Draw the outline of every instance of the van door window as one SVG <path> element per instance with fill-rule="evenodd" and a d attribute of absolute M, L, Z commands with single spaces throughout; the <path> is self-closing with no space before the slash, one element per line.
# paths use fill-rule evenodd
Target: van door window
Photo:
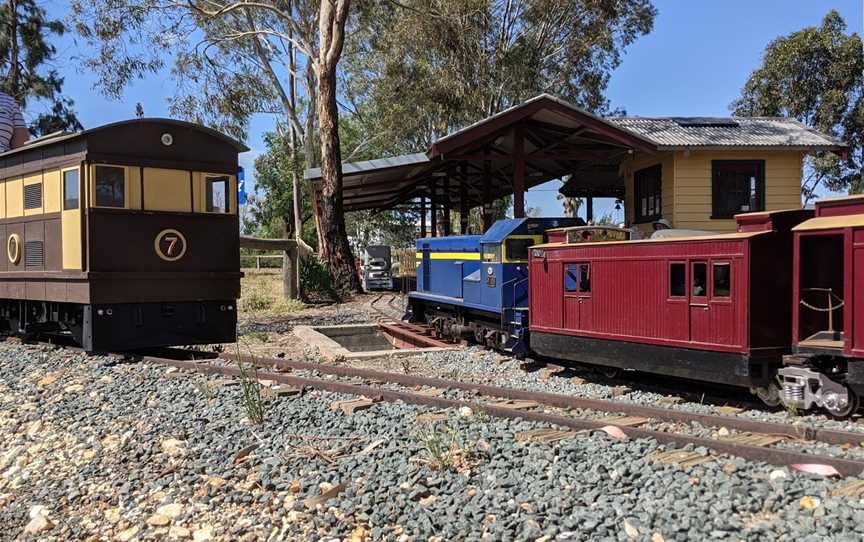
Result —
<path fill-rule="evenodd" d="M 95 201 L 96 206 L 121 208 L 125 207 L 125 169 L 121 167 L 107 166 L 96 166 L 95 171 L 95 190 L 96 194 Z"/>

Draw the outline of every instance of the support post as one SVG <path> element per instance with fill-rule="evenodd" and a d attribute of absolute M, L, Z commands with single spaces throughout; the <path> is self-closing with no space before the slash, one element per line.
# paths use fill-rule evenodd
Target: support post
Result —
<path fill-rule="evenodd" d="M 419 205 L 420 209 L 421 224 L 420 229 L 420 238 L 425 238 L 427 233 L 426 198 L 425 196 L 421 196 Z"/>
<path fill-rule="evenodd" d="M 594 220 L 593 206 L 593 197 L 589 195 L 586 199 L 586 220 L 589 224 Z"/>
<path fill-rule="evenodd" d="M 443 230 L 444 236 L 448 236 L 451 235 L 451 212 L 452 202 L 450 196 L 450 180 L 449 175 L 442 180 L 444 197 L 443 206 L 443 221 L 444 219 Z"/>
<path fill-rule="evenodd" d="M 436 200 L 437 198 L 437 179 L 433 178 L 431 182 L 432 182 L 432 194 L 430 206 L 431 210 L 430 224 L 431 228 L 431 237 L 437 237 L 437 212 L 438 212 Z"/>
<path fill-rule="evenodd" d="M 484 160 L 483 169 L 483 196 L 482 215 L 483 217 L 482 232 L 479 233 L 485 233 L 492 226 L 491 195 L 491 160 Z"/>
<path fill-rule="evenodd" d="M 464 235 L 468 234 L 470 209 L 468 205 L 467 196 L 468 186 L 467 163 L 463 162 L 460 167 L 460 204 L 460 234 Z"/>
<path fill-rule="evenodd" d="M 513 172 L 512 187 L 514 195 L 514 218 L 524 218 L 525 214 L 524 203 L 525 181 L 524 137 L 522 127 L 517 125 L 514 130 L 513 159 Z"/>

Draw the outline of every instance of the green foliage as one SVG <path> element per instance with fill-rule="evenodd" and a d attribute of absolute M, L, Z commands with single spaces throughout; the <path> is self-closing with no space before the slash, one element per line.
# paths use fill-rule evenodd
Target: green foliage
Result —
<path fill-rule="evenodd" d="M 326 297 L 332 299 L 338 299 L 338 293 L 334 287 L 332 279 L 326 267 L 315 257 L 300 258 L 301 263 L 300 268 L 300 280 L 306 295 L 316 295 Z"/>
<path fill-rule="evenodd" d="M 23 110 L 34 100 L 44 102 L 48 109 L 32 120 L 29 130 L 33 135 L 42 135 L 61 130 L 80 130 L 82 127 L 73 110 L 73 101 L 61 96 L 63 80 L 53 67 L 56 57 L 56 48 L 47 39 L 52 36 L 60 36 L 66 31 L 62 21 L 49 19 L 44 9 L 34 0 L 7 0 L 0 5 L 0 73 L 4 74 L 0 82 L 0 90 L 15 98 Z"/>
<path fill-rule="evenodd" d="M 238 359 L 239 377 L 241 389 L 241 403 L 250 422 L 256 425 L 263 424 L 265 417 L 265 403 L 261 393 L 261 386 L 258 380 L 258 373 L 257 366 L 252 361 L 248 365 L 243 362 L 238 348 Z"/>
<path fill-rule="evenodd" d="M 606 112 L 610 105 L 603 95 L 612 71 L 620 64 L 622 51 L 639 36 L 651 31 L 656 11 L 648 0 L 536 0 L 516 4 L 506 0 L 405 0 L 400 8 L 386 0 L 373 0 L 362 5 L 343 57 L 344 93 L 367 127 L 366 138 L 393 154 L 424 149 L 435 139 L 543 92 L 554 93 L 594 112 Z"/>
<path fill-rule="evenodd" d="M 805 195 L 809 197 L 821 181 L 831 190 L 862 191 L 861 171 L 864 164 L 864 49 L 859 34 L 846 34 L 847 24 L 836 11 L 832 10 L 825 16 L 820 27 L 808 27 L 776 39 L 769 44 L 765 52 L 762 65 L 752 73 L 739 98 L 732 105 L 735 114 L 743 116 L 791 116 L 809 126 L 846 142 L 850 147 L 849 157 L 844 161 L 831 153 L 821 153 L 808 160 L 808 172 L 804 187 Z"/>

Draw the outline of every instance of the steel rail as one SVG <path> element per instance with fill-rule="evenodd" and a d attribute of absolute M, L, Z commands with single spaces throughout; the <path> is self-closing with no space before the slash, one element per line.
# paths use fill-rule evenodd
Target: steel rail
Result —
<path fill-rule="evenodd" d="M 426 377 L 366 369 L 261 357 L 239 356 L 241 361 L 254 363 L 259 366 L 280 369 L 305 370 L 336 376 L 364 378 L 408 386 L 425 386 L 443 389 L 456 389 L 504 399 L 534 401 L 547 406 L 570 409 L 585 409 L 625 414 L 631 416 L 647 417 L 665 421 L 687 423 L 694 422 L 705 425 L 758 433 L 782 435 L 793 438 L 816 441 L 831 444 L 864 444 L 864 433 L 834 430 L 747 419 L 739 417 L 696 413 L 658 407 L 624 403 L 615 401 L 575 397 L 566 395 L 473 383 L 432 377 Z M 238 361 L 238 355 L 222 353 L 220 357 L 233 361 Z"/>
<path fill-rule="evenodd" d="M 277 372 L 258 373 L 257 377 L 288 385 L 300 389 L 308 388 L 337 393 L 367 397 L 388 402 L 402 402 L 408 404 L 445 408 L 467 407 L 485 412 L 495 417 L 527 420 L 555 425 L 579 431 L 594 431 L 611 424 L 606 422 L 566 417 L 558 415 L 518 410 L 492 405 L 480 405 L 466 401 L 442 398 L 342 382 L 299 377 Z M 798 452 L 786 449 L 759 447 L 633 427 L 619 427 L 630 438 L 642 438 L 653 439 L 663 444 L 672 444 L 680 447 L 689 445 L 711 449 L 716 452 L 740 457 L 749 460 L 784 466 L 799 464 L 817 463 L 831 466 L 844 476 L 859 476 L 864 470 L 864 461 L 853 460 Z M 215 365 L 211 363 L 168 359 L 149 356 L 139 356 L 140 361 L 172 366 L 201 373 L 237 376 L 242 373 L 238 367 Z"/>

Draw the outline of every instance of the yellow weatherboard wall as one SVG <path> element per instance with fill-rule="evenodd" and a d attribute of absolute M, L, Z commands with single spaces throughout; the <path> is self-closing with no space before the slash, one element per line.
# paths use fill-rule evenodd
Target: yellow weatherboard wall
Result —
<path fill-rule="evenodd" d="M 60 170 L 43 171 L 43 207 L 45 213 L 53 213 L 60 212 L 62 208 L 62 187 Z"/>
<path fill-rule="evenodd" d="M 19 217 L 23 216 L 23 182 L 21 177 L 15 177 L 6 181 L 5 185 L 7 218 Z"/>
<path fill-rule="evenodd" d="M 61 214 L 62 258 L 63 269 L 67 269 L 78 270 L 82 269 L 81 206 L 83 203 L 83 197 L 82 176 L 79 170 L 79 205 L 77 209 L 63 210 Z M 58 172 L 60 181 L 61 191 L 62 194 L 62 173 Z M 80 168 L 68 168 L 61 171 L 77 170 Z"/>
<path fill-rule="evenodd" d="M 681 150 L 675 153 L 675 209 L 673 221 L 674 228 L 680 228 L 724 232 L 736 231 L 735 219 L 711 219 L 712 209 L 712 160 L 765 160 L 765 211 L 802 208 L 801 191 L 803 153 L 799 151 L 691 151 L 688 156 Z"/>
<path fill-rule="evenodd" d="M 153 168 L 144 168 L 144 210 L 171 211 L 184 211 L 189 212 L 192 208 L 190 175 L 188 171 Z"/>
<path fill-rule="evenodd" d="M 735 219 L 712 219 L 712 160 L 765 160 L 765 211 L 802 208 L 801 189 L 803 153 L 799 151 L 719 150 L 703 151 L 693 150 L 688 152 L 682 151 L 666 151 L 654 155 L 640 154 L 622 163 L 621 172 L 625 179 L 625 215 L 627 223 L 633 225 L 646 237 L 654 231 L 651 223 L 633 224 L 634 214 L 634 172 L 657 164 L 662 165 L 662 210 L 663 218 L 670 221 L 674 228 L 701 230 L 723 233 L 736 231 Z"/>

